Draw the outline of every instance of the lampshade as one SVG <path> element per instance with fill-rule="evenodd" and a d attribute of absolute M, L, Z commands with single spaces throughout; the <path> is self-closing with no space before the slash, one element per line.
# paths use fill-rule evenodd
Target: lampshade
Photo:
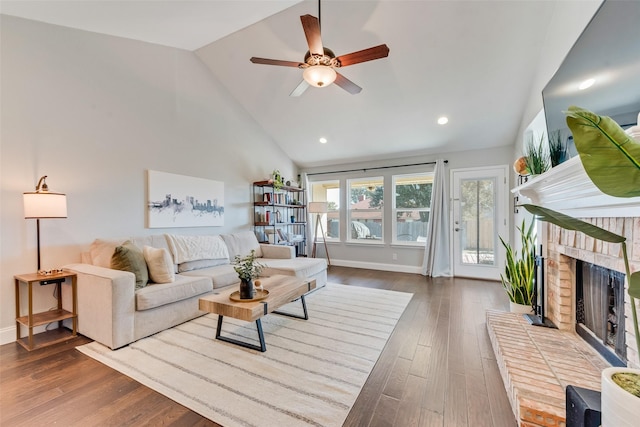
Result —
<path fill-rule="evenodd" d="M 67 210 L 66 195 L 61 193 L 41 192 L 27 192 L 23 194 L 24 214 L 26 219 L 59 218 L 67 218 Z"/>
<path fill-rule="evenodd" d="M 313 65 L 315 66 L 310 66 L 304 69 L 303 73 L 303 77 L 306 82 L 313 86 L 318 87 L 324 87 L 329 85 L 335 81 L 337 75 L 334 69 L 329 66 L 323 65 Z"/>
<path fill-rule="evenodd" d="M 327 213 L 328 211 L 328 203 L 326 202 L 310 202 L 308 205 L 308 211 L 311 213 Z"/>

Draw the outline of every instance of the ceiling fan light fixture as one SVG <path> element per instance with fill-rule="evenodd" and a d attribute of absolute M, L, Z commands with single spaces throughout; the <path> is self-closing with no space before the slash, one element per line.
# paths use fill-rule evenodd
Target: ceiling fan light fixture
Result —
<path fill-rule="evenodd" d="M 337 76 L 337 74 L 334 69 L 328 66 L 322 65 L 313 65 L 315 66 L 310 66 L 304 69 L 303 76 L 304 80 L 312 86 L 317 87 L 323 87 L 328 86 L 334 82 Z"/>

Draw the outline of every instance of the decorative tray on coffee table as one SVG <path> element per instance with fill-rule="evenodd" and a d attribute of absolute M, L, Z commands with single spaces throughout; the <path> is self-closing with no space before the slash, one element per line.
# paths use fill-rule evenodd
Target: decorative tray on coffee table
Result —
<path fill-rule="evenodd" d="M 231 293 L 229 297 L 232 301 L 237 302 L 254 302 L 259 301 L 265 299 L 269 296 L 269 291 L 265 289 L 261 290 L 256 289 L 254 293 L 254 298 L 250 299 L 240 299 L 240 291 L 235 291 Z"/>

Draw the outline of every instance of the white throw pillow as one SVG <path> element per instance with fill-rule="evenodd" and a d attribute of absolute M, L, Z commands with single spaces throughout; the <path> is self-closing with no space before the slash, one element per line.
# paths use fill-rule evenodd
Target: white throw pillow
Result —
<path fill-rule="evenodd" d="M 173 262 L 169 253 L 169 251 L 163 248 L 154 248 L 150 246 L 143 246 L 143 253 L 149 272 L 149 276 L 153 282 L 158 284 L 165 283 L 170 283 L 175 281 L 175 276 Z"/>

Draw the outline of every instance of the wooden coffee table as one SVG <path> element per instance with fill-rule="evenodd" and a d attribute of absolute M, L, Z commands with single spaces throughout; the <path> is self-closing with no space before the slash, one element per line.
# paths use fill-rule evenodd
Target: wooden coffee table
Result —
<path fill-rule="evenodd" d="M 270 277 L 260 278 L 263 288 L 269 291 L 268 297 L 259 301 L 236 302 L 230 299 L 230 295 L 239 289 L 239 286 L 232 286 L 215 291 L 215 293 L 199 299 L 199 309 L 218 315 L 218 320 L 216 334 L 216 339 L 235 344 L 248 348 L 265 352 L 266 346 L 260 318 L 270 313 L 274 313 L 307 320 L 308 314 L 304 295 L 317 287 L 315 279 L 301 279 L 294 276 L 276 275 Z M 260 342 L 260 346 L 220 335 L 224 316 L 231 317 L 249 322 L 255 321 Z M 276 311 L 282 306 L 297 299 L 301 300 L 304 316 Z"/>

